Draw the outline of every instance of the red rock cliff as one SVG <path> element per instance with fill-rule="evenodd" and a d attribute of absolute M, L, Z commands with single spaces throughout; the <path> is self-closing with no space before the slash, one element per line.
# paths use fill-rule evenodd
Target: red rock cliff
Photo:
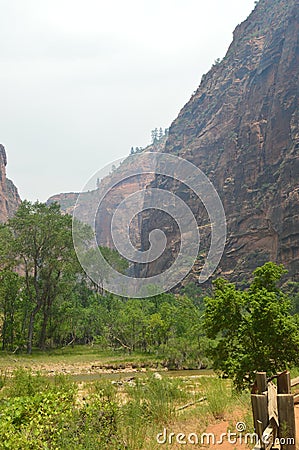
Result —
<path fill-rule="evenodd" d="M 299 77 L 299 5 L 298 0 L 261 0 L 248 19 L 236 28 L 233 41 L 223 61 L 214 65 L 202 79 L 200 86 L 172 124 L 164 151 L 186 158 L 196 165 L 211 179 L 221 198 L 225 209 L 228 228 L 227 244 L 218 272 L 234 279 L 239 279 L 257 266 L 269 260 L 284 264 L 289 269 L 289 276 L 298 279 L 299 259 L 299 114 L 298 106 Z M 169 182 L 166 187 L 186 199 L 197 219 L 199 226 L 205 225 L 204 212 L 195 198 L 181 187 Z M 168 228 L 167 220 L 157 213 L 147 218 L 142 226 L 144 248 L 147 246 L 148 233 L 154 228 Z M 168 252 L 158 261 L 142 269 L 150 276 L 169 266 L 171 258 Z M 174 233 L 168 237 L 175 251 L 179 241 L 179 236 Z M 155 183 L 157 187 L 165 188 L 165 183 L 158 178 Z M 202 240 L 203 244 L 209 241 L 208 231 Z"/>
<path fill-rule="evenodd" d="M 203 76 L 200 86 L 190 100 L 183 108 L 171 126 L 165 148 L 160 150 L 188 159 L 197 166 L 210 178 L 217 190 L 225 208 L 228 230 L 226 248 L 217 273 L 239 280 L 258 266 L 269 260 L 284 264 L 288 269 L 290 278 L 298 279 L 299 255 L 299 113 L 298 105 L 299 49 L 299 4 L 298 0 L 260 0 L 248 19 L 235 29 L 233 41 L 224 59 Z M 97 234 L 106 245 L 112 246 L 109 234 L 111 216 L 116 207 L 124 197 L 148 184 L 173 191 L 188 203 L 196 218 L 201 231 L 201 251 L 193 273 L 199 272 L 207 253 L 210 235 L 206 213 L 200 202 L 185 186 L 158 178 L 152 182 L 150 178 L 143 180 L 127 180 L 116 187 L 107 198 L 105 215 L 97 224 Z M 168 217 L 159 211 L 145 215 L 134 229 L 132 234 L 142 233 L 133 239 L 137 245 L 147 250 L 149 232 L 155 228 L 163 229 L 168 238 L 169 246 L 162 256 L 156 262 L 137 268 L 137 273 L 150 276 L 160 272 L 170 266 L 180 243 L 177 227 L 171 225 Z M 65 193 L 62 201 L 70 207 L 69 200 L 74 201 L 77 195 L 65 198 Z"/>
<path fill-rule="evenodd" d="M 5 150 L 4 146 L 0 144 L 0 222 L 5 222 L 8 218 L 12 217 L 19 205 L 21 201 L 17 189 L 11 180 L 7 179 L 6 174 L 6 169 L 7 159 Z"/>

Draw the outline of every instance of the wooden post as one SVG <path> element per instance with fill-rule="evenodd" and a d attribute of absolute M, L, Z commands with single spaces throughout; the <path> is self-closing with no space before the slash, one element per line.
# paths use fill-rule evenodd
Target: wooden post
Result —
<path fill-rule="evenodd" d="M 290 372 L 286 371 L 279 375 L 277 379 L 278 394 L 291 394 L 291 383 Z"/>
<path fill-rule="evenodd" d="M 266 372 L 257 372 L 256 375 L 256 379 L 257 389 L 259 394 L 263 394 L 266 390 L 267 392 L 267 383 Z"/>
<path fill-rule="evenodd" d="M 260 445 L 263 449 L 263 445 L 262 436 L 264 431 L 268 425 L 269 418 L 268 413 L 268 402 L 267 383 L 266 372 L 256 372 L 256 388 L 257 394 L 251 394 L 251 399 L 253 415 L 254 426 L 255 432 L 258 436 L 260 441 Z"/>
<path fill-rule="evenodd" d="M 269 419 L 268 414 L 268 403 L 267 394 L 252 394 L 251 397 L 252 409 L 253 413 L 254 427 L 255 431 L 259 438 L 262 443 L 262 437 L 263 431 L 267 428 Z"/>
<path fill-rule="evenodd" d="M 281 450 L 296 450 L 296 439 L 295 418 L 294 403 L 294 399 L 293 395 L 289 394 L 278 394 L 277 397 L 278 408 L 279 426 L 278 434 L 280 441 Z M 284 388 L 288 386 L 285 384 Z"/>

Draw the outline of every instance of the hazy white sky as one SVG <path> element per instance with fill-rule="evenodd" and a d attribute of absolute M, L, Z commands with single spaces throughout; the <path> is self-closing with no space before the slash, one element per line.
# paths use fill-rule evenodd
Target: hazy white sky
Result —
<path fill-rule="evenodd" d="M 0 121 L 0 142 L 5 145 L 8 157 L 8 175 L 18 187 L 22 198 L 45 201 L 51 195 L 62 192 L 79 191 L 92 174 L 106 164 L 129 153 L 131 146 L 145 146 L 150 143 L 150 131 L 156 127 L 168 127 L 199 84 L 202 74 L 207 72 L 216 58 L 224 56 L 231 41 L 234 28 L 249 15 L 254 6 L 254 0 L 109 0 L 0 0 L 0 94 L 1 98 Z"/>

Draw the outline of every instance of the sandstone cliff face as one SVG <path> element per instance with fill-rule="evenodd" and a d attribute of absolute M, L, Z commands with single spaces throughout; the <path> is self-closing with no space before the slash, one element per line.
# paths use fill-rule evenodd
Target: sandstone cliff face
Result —
<path fill-rule="evenodd" d="M 64 193 L 56 194 L 52 196 L 47 200 L 47 204 L 55 203 L 59 204 L 61 209 L 64 213 L 72 215 L 73 213 L 74 207 L 76 203 L 79 193 L 70 192 L 68 193 Z"/>
<path fill-rule="evenodd" d="M 298 0 L 261 0 L 248 19 L 236 28 L 233 41 L 223 61 L 214 65 L 202 79 L 200 86 L 190 100 L 183 108 L 171 126 L 166 144 L 155 150 L 177 155 L 190 161 L 202 170 L 212 181 L 223 203 L 226 215 L 228 231 L 225 251 L 216 275 L 222 275 L 232 280 L 240 280 L 258 266 L 269 260 L 284 264 L 288 269 L 290 278 L 299 279 L 299 111 L 298 107 L 299 79 L 299 43 Z M 111 216 L 121 201 L 132 193 L 149 186 L 170 190 L 178 195 L 189 205 L 197 220 L 201 235 L 201 250 L 190 277 L 194 278 L 203 266 L 210 242 L 210 227 L 205 209 L 199 199 L 182 184 L 149 175 L 148 177 L 128 179 L 116 185 L 107 196 L 96 222 L 98 240 L 101 245 L 113 246 L 110 234 Z M 139 216 L 132 227 L 132 239 L 137 247 L 147 250 L 150 231 L 156 228 L 164 230 L 168 240 L 167 249 L 158 260 L 150 264 L 135 267 L 136 275 L 152 276 L 170 267 L 181 244 L 177 226 L 162 211 L 150 212 Z M 62 194 L 50 199 L 60 202 L 63 209 L 71 213 L 78 194 Z M 92 203 L 97 199 L 97 191 L 86 193 Z M 113 174 L 102 182 L 110 184 Z"/>
<path fill-rule="evenodd" d="M 124 162 L 117 170 L 101 180 L 99 188 L 79 195 L 79 193 L 63 193 L 55 195 L 49 198 L 47 202 L 49 204 L 55 202 L 59 203 L 62 211 L 72 215 L 75 206 L 80 209 L 80 216 L 84 222 L 89 223 L 92 216 L 91 210 L 93 210 L 94 205 L 99 203 L 99 196 L 106 192 L 95 219 L 95 226 L 98 245 L 115 248 L 111 233 L 111 220 L 117 208 L 122 201 L 138 191 L 145 189 L 154 179 L 154 175 L 150 173 L 138 176 L 126 177 L 126 170 L 130 162 L 130 158 L 126 158 Z M 140 248 L 141 244 L 140 236 L 141 216 L 136 216 L 132 222 L 130 229 L 130 236 L 134 245 Z M 162 137 L 155 145 L 150 145 L 143 151 L 156 152 L 160 152 L 164 149 L 166 138 Z M 117 231 L 121 234 L 127 231 L 121 229 Z M 146 171 L 146 167 L 140 167 L 140 169 Z M 76 204 L 78 198 L 78 203 Z"/>
<path fill-rule="evenodd" d="M 5 150 L 4 146 L 0 144 L 0 222 L 4 222 L 8 220 L 8 218 L 12 217 L 19 205 L 21 201 L 17 189 L 11 180 L 7 179 L 6 175 L 6 171 L 7 159 Z"/>
<path fill-rule="evenodd" d="M 216 188 L 223 203 L 227 219 L 228 233 L 225 251 L 218 272 L 232 279 L 239 279 L 259 265 L 269 260 L 282 263 L 288 268 L 290 277 L 298 279 L 299 265 L 299 127 L 298 93 L 299 59 L 299 5 L 298 0 L 261 0 L 246 21 L 236 28 L 233 41 L 223 61 L 213 66 L 209 73 L 203 76 L 200 86 L 172 124 L 164 151 L 186 158 L 200 168 L 210 179 Z M 165 253 L 160 260 L 140 269 L 141 273 L 151 276 L 170 265 L 172 256 L 179 243 L 179 236 L 175 231 L 171 232 L 166 219 L 158 212 L 144 219 L 142 226 L 142 241 L 145 249 L 147 245 L 149 232 L 156 227 L 167 229 L 172 250 Z M 194 213 L 200 227 L 207 223 L 204 211 L 197 200 L 181 186 L 169 181 L 166 185 L 158 177 L 152 185 L 171 190 L 186 200 Z M 202 236 L 203 245 L 209 243 L 209 228 Z M 200 259 L 205 257 L 205 248 L 194 270 L 201 266 Z"/>

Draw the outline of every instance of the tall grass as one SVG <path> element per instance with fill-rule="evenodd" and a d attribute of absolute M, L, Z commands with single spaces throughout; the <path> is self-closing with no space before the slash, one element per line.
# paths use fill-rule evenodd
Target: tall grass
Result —
<path fill-rule="evenodd" d="M 152 448 L 153 443 L 146 447 L 145 444 L 147 437 L 156 425 L 167 424 L 176 417 L 176 405 L 185 400 L 187 396 L 186 392 L 182 389 L 182 384 L 181 380 L 168 378 L 156 379 L 152 374 L 146 378 L 137 379 L 134 385 L 125 387 L 125 393 L 127 396 L 127 401 L 121 408 L 120 413 L 120 417 L 122 438 L 127 448 L 131 450 L 139 450 L 143 448 Z"/>
<path fill-rule="evenodd" d="M 209 412 L 215 419 L 220 420 L 224 419 L 225 413 L 228 409 L 233 400 L 232 390 L 231 385 L 227 380 L 223 380 L 217 377 L 211 377 L 207 378 L 202 378 L 201 382 L 204 394 L 207 400 L 207 408 Z"/>

